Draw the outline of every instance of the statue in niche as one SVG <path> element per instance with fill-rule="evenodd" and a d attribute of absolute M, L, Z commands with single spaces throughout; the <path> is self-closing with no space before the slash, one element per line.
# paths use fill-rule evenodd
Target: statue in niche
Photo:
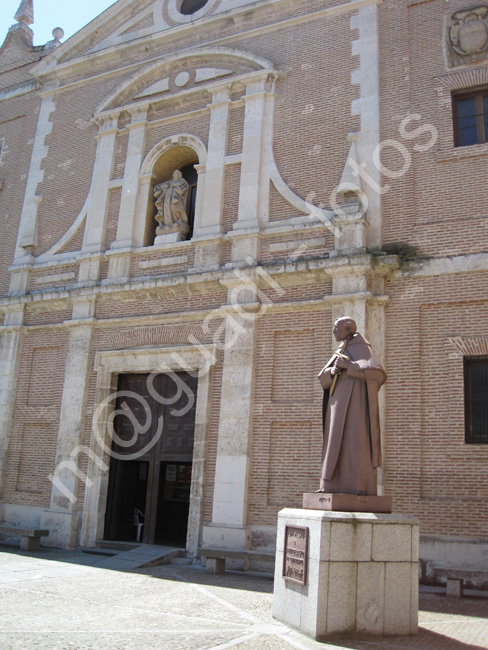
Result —
<path fill-rule="evenodd" d="M 323 456 L 320 489 L 316 492 L 362 495 L 377 495 L 377 467 L 381 466 L 381 450 L 378 399 L 378 391 L 386 379 L 386 373 L 375 357 L 371 345 L 356 330 L 356 323 L 351 317 L 341 317 L 335 323 L 333 332 L 337 341 L 343 343 L 320 372 L 318 377 L 324 390 L 323 419 Z"/>
<path fill-rule="evenodd" d="M 155 218 L 159 224 L 156 230 L 156 235 L 162 235 L 177 232 L 184 236 L 189 232 L 188 217 L 186 210 L 186 204 L 189 187 L 188 183 L 183 177 L 181 171 L 175 170 L 171 180 L 160 183 L 155 186 L 154 191 L 155 205 L 157 209 L 157 213 Z"/>

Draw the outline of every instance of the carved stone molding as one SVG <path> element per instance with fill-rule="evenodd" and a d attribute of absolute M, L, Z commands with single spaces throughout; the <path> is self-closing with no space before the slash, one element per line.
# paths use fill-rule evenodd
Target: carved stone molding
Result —
<path fill-rule="evenodd" d="M 488 5 L 482 5 L 453 13 L 449 22 L 447 37 L 448 55 L 448 62 L 451 67 L 480 61 L 486 59 L 488 54 Z"/>

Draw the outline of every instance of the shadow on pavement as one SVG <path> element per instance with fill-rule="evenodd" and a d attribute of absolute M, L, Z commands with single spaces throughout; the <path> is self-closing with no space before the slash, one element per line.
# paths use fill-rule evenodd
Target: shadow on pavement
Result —
<path fill-rule="evenodd" d="M 488 592 L 485 597 L 464 597 L 459 599 L 446 597 L 445 595 L 435 594 L 421 594 L 419 601 L 420 610 L 426 612 L 445 614 L 449 614 L 466 617 L 483 618 L 488 619 Z"/>
<path fill-rule="evenodd" d="M 419 634 L 415 636 L 403 637 L 390 636 L 377 639 L 373 637 L 335 638 L 328 639 L 328 642 L 337 647 L 354 650 L 400 650 L 404 649 L 409 650 L 486 650 L 487 646 L 480 646 L 466 643 L 424 628 L 419 628 Z"/>
<path fill-rule="evenodd" d="M 196 565 L 186 566 L 175 561 L 170 564 L 137 569 L 135 572 L 139 574 L 149 575 L 156 579 L 190 582 L 196 584 L 203 586 L 212 586 L 238 590 L 245 590 L 273 594 L 273 579 L 264 573 L 262 576 L 247 572 L 228 572 L 220 575 L 208 574 L 203 567 Z"/>

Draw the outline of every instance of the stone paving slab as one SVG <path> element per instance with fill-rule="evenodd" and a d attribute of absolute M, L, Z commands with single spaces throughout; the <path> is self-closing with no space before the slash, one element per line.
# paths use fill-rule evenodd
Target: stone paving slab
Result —
<path fill-rule="evenodd" d="M 451 599 L 435 594 L 421 594 L 420 633 L 417 637 L 360 638 L 338 638 L 326 643 L 318 643 L 274 620 L 271 615 L 273 583 L 271 579 L 230 573 L 219 576 L 208 575 L 200 565 L 188 565 L 188 559 L 174 559 L 171 564 L 128 571 L 110 570 L 105 566 L 111 558 L 50 549 L 28 554 L 0 547 L 0 650 L 184 650 L 290 650 L 294 648 L 308 650 L 349 648 L 359 650 L 484 650 L 488 649 L 488 599 Z"/>

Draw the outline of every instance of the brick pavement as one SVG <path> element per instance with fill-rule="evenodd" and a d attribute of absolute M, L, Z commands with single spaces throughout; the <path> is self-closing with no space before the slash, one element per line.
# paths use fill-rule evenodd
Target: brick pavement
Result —
<path fill-rule="evenodd" d="M 189 650 L 289 650 L 296 648 L 303 650 L 350 648 L 360 650 L 394 650 L 403 648 L 423 650 L 465 650 L 488 649 L 488 599 L 470 598 L 455 600 L 432 594 L 421 594 L 420 633 L 415 637 L 391 637 L 379 639 L 334 639 L 333 643 L 321 644 L 275 621 L 271 616 L 272 580 L 257 576 L 228 574 L 221 576 L 207 575 L 200 566 L 188 564 L 188 560 L 176 559 L 171 564 L 126 572 L 108 570 L 106 558 L 81 553 L 46 549 L 39 553 L 27 554 L 3 546 L 0 551 L 0 650 Z"/>

